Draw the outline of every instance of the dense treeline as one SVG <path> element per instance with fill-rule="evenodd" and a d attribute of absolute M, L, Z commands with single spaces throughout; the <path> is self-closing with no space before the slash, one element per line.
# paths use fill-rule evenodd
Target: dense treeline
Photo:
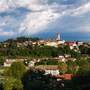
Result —
<path fill-rule="evenodd" d="M 47 60 L 41 60 L 40 62 L 36 62 L 35 65 L 58 65 L 59 61 L 55 59 L 51 59 Z"/>
<path fill-rule="evenodd" d="M 81 54 L 90 54 L 90 48 L 89 47 L 85 47 L 82 45 L 80 46 L 79 47 L 79 48 L 81 52 Z"/>
<path fill-rule="evenodd" d="M 58 67 L 60 74 L 63 74 L 67 73 L 71 74 L 75 74 L 79 73 L 77 74 L 85 73 L 89 71 L 90 71 L 90 58 L 86 58 L 88 59 L 80 59 L 82 60 L 77 59 L 76 61 L 69 60 L 64 63 L 62 62 L 59 63 Z M 77 64 L 77 62 L 78 62 L 78 63 Z"/>
<path fill-rule="evenodd" d="M 15 39 L 12 38 L 5 41 L 4 42 L 12 43 L 13 42 L 20 42 L 21 43 L 27 41 L 37 41 L 42 38 L 34 37 L 30 37 L 20 36 L 22 37 L 18 37 Z"/>
<path fill-rule="evenodd" d="M 57 48 L 49 46 L 45 46 L 41 47 L 37 45 L 39 44 L 36 44 L 34 47 L 32 44 L 27 46 L 28 47 L 23 46 L 17 47 L 17 45 L 14 41 L 13 43 L 10 43 L 9 46 L 1 48 L 0 49 L 0 56 L 10 56 L 8 57 L 15 56 L 13 57 L 20 56 L 30 56 L 45 57 L 57 57 L 59 55 L 67 54 L 71 54 L 72 57 L 76 57 L 81 55 L 73 50 L 70 50 L 69 46 L 67 45 L 66 45 L 63 47 L 57 47 Z"/>

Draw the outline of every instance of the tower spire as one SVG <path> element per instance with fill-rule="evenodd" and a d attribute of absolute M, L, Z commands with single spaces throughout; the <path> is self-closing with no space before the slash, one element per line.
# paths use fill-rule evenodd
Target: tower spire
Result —
<path fill-rule="evenodd" d="M 57 39 L 60 40 L 60 35 L 61 34 L 57 33 Z"/>

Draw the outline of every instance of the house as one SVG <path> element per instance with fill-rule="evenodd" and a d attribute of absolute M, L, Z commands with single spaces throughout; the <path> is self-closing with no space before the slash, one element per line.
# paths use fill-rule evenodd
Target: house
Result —
<path fill-rule="evenodd" d="M 55 46 L 59 45 L 55 42 L 53 41 L 52 41 L 45 42 L 45 45 L 48 46 Z"/>
<path fill-rule="evenodd" d="M 5 66 L 8 67 L 6 66 L 10 67 L 12 63 L 12 61 L 7 61 L 9 62 L 4 62 L 4 66 Z"/>
<path fill-rule="evenodd" d="M 22 45 L 22 43 L 17 42 L 17 47 L 23 46 Z"/>
<path fill-rule="evenodd" d="M 76 41 L 76 43 L 78 46 L 83 45 L 83 42 L 81 41 Z"/>
<path fill-rule="evenodd" d="M 65 42 L 65 40 L 56 40 L 56 43 L 60 44 L 64 44 Z"/>
<path fill-rule="evenodd" d="M 30 64 L 29 62 L 28 67 L 34 67 L 35 61 L 30 61 Z"/>
<path fill-rule="evenodd" d="M 64 58 L 71 57 L 71 55 L 69 54 L 64 54 L 64 56 L 63 54 Z"/>
<path fill-rule="evenodd" d="M 69 42 L 65 42 L 68 46 L 69 44 L 69 46 L 74 44 L 75 43 L 70 41 Z"/>
<path fill-rule="evenodd" d="M 28 46 L 28 44 L 31 45 L 31 42 L 27 41 L 25 42 L 23 42 L 22 45 L 24 46 Z"/>
<path fill-rule="evenodd" d="M 10 43 L 3 43 L 4 47 L 9 46 Z"/>
<path fill-rule="evenodd" d="M 58 81 L 62 80 L 60 79 L 71 80 L 71 77 L 75 75 L 73 74 L 65 74 L 64 75 L 54 76 L 57 78 L 57 82 Z"/>
<path fill-rule="evenodd" d="M 44 60 L 48 60 L 50 58 L 46 57 L 42 57 L 44 58 L 39 58 L 38 61 Z"/>
<path fill-rule="evenodd" d="M 64 58 L 64 56 L 62 55 L 60 55 L 57 57 Z"/>
<path fill-rule="evenodd" d="M 70 49 L 79 49 L 77 44 L 75 43 L 77 42 L 73 42 L 69 41 L 71 42 L 66 42 L 66 45 L 69 45 Z"/>
<path fill-rule="evenodd" d="M 71 80 L 71 78 L 75 75 L 73 74 L 67 74 L 63 75 L 55 76 L 56 80 L 55 81 L 50 83 L 50 85 L 52 85 L 56 87 L 61 88 L 65 86 L 65 80 Z"/>
<path fill-rule="evenodd" d="M 54 57 L 51 59 L 56 59 L 60 61 L 61 62 L 65 61 L 65 58 L 58 57 Z"/>
<path fill-rule="evenodd" d="M 4 66 L 11 66 L 12 63 L 16 61 L 24 61 L 25 60 L 26 61 L 28 59 L 6 59 L 6 62 L 4 62 Z"/>
<path fill-rule="evenodd" d="M 48 68 L 35 68 L 35 70 L 45 70 L 45 75 L 50 74 L 53 76 L 55 76 L 59 75 L 59 70 L 56 68 L 50 68 L 46 67 Z"/>
<path fill-rule="evenodd" d="M 37 44 L 39 45 L 39 43 L 37 42 L 32 42 L 32 44 L 34 47 L 36 43 Z"/>
<path fill-rule="evenodd" d="M 67 58 L 62 62 L 67 62 L 65 61 L 70 60 L 75 61 L 77 59 L 75 58 Z"/>

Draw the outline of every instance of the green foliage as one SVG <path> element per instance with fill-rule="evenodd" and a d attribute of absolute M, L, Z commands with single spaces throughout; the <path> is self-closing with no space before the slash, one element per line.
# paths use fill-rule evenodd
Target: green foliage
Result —
<path fill-rule="evenodd" d="M 55 89 L 51 86 L 45 83 L 45 81 L 38 80 L 34 80 L 33 83 L 31 82 L 28 83 L 26 89 L 27 90 L 53 90 Z"/>
<path fill-rule="evenodd" d="M 7 49 L 5 48 L 0 48 L 0 56 L 6 56 L 7 54 Z"/>
<path fill-rule="evenodd" d="M 18 37 L 15 39 L 12 38 L 5 41 L 4 42 L 12 43 L 13 42 L 21 42 L 19 43 L 31 40 L 32 41 L 36 41 L 40 39 L 41 38 L 35 37 L 30 37 L 20 36 L 22 37 Z"/>
<path fill-rule="evenodd" d="M 11 77 L 12 77 L 12 73 L 10 69 L 8 68 L 9 69 L 5 69 L 3 73 L 3 74 L 5 77 L 7 79 Z"/>
<path fill-rule="evenodd" d="M 26 70 L 26 68 L 22 62 L 20 61 L 16 61 L 18 62 L 13 62 L 10 67 L 10 68 L 4 71 L 5 78 L 6 77 L 12 77 L 18 79 L 20 79 L 23 74 Z"/>
<path fill-rule="evenodd" d="M 81 74 L 80 73 L 76 75 L 73 77 L 72 78 L 71 82 L 69 86 L 70 86 L 71 90 L 89 90 L 90 88 L 90 72 L 85 72 L 87 73 Z"/>
<path fill-rule="evenodd" d="M 47 60 L 41 60 L 40 62 L 36 62 L 35 65 L 58 65 L 59 61 L 56 59 L 51 59 Z"/>
<path fill-rule="evenodd" d="M 25 60 L 24 59 L 23 64 L 26 66 L 28 66 L 28 62 Z"/>
<path fill-rule="evenodd" d="M 4 85 L 3 83 L 3 86 L 4 90 L 12 90 L 13 88 L 12 84 L 8 81 L 6 81 Z"/>
<path fill-rule="evenodd" d="M 78 56 L 75 61 L 75 62 L 78 66 L 80 59 L 81 61 L 81 56 Z"/>
<path fill-rule="evenodd" d="M 4 65 L 5 59 L 1 57 L 0 58 L 0 65 Z"/>
<path fill-rule="evenodd" d="M 90 63 L 90 58 L 87 58 L 88 63 Z"/>
<path fill-rule="evenodd" d="M 89 64 L 87 60 L 82 59 L 82 60 L 79 61 L 79 71 L 77 72 L 81 73 L 84 73 L 88 71 L 89 71 Z"/>
<path fill-rule="evenodd" d="M 4 45 L 2 44 L 0 44 L 0 48 L 4 48 Z"/>
<path fill-rule="evenodd" d="M 65 73 L 67 70 L 67 64 L 65 63 L 61 63 L 63 62 L 59 63 L 58 67 L 60 74 L 65 74 Z"/>
<path fill-rule="evenodd" d="M 66 61 L 67 67 L 67 73 L 74 74 L 78 73 L 77 72 L 77 66 L 75 62 L 71 60 L 67 60 L 69 61 Z"/>
<path fill-rule="evenodd" d="M 38 45 L 37 43 L 34 47 L 31 43 L 30 46 L 28 43 L 27 47 L 23 46 L 17 47 L 17 43 L 15 42 L 20 42 L 18 41 L 23 42 L 26 40 L 26 41 L 31 40 L 30 38 L 20 37 L 20 38 L 8 40 L 6 42 L 10 41 L 8 42 L 11 44 L 8 44 L 10 45 L 5 48 L 0 48 L 0 55 L 3 56 L 9 56 L 10 58 L 13 57 L 14 58 L 15 57 L 16 58 L 18 56 L 31 56 L 36 57 L 34 56 L 41 57 L 57 57 L 58 55 L 62 55 L 66 53 L 66 54 L 70 54 L 73 56 L 71 57 L 76 57 L 80 55 L 80 54 L 72 50 L 71 51 L 68 45 L 67 45 L 63 47 L 60 47 L 60 46 L 56 48 L 55 47 L 47 46 L 41 46 L 43 47 L 38 46 Z M 35 39 L 38 40 L 38 39 L 39 38 Z"/>
<path fill-rule="evenodd" d="M 58 63 L 59 63 L 57 59 L 49 59 L 51 60 L 47 60 L 47 65 L 58 65 Z"/>
<path fill-rule="evenodd" d="M 32 70 L 28 70 L 23 76 L 22 78 L 22 82 L 24 86 L 24 90 L 53 90 L 54 88 L 53 87 L 49 85 L 50 81 L 50 77 L 51 78 L 48 74 L 48 76 L 43 75 L 44 73 L 44 71 L 38 71 L 36 72 Z"/>
<path fill-rule="evenodd" d="M 86 47 L 85 48 L 82 44 L 80 47 L 79 45 L 79 48 L 81 52 L 81 54 L 90 54 L 90 48 Z"/>
<path fill-rule="evenodd" d="M 13 86 L 15 90 L 22 90 L 23 89 L 23 85 L 20 79 L 16 80 L 13 84 Z"/>
<path fill-rule="evenodd" d="M 67 45 L 66 45 L 62 48 L 64 48 L 64 52 L 65 54 L 68 53 L 69 55 L 70 51 L 70 47 Z"/>

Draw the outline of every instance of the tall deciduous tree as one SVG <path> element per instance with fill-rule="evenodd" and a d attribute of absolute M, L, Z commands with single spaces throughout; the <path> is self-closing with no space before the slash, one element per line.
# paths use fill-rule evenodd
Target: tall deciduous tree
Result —
<path fill-rule="evenodd" d="M 65 73 L 67 70 L 67 65 L 68 64 L 64 63 L 61 62 L 58 66 L 58 67 L 60 74 L 65 74 Z"/>
<path fill-rule="evenodd" d="M 87 60 L 82 59 L 82 60 L 79 61 L 79 72 L 83 72 L 82 73 L 89 71 L 89 64 Z"/>
<path fill-rule="evenodd" d="M 66 61 L 67 67 L 67 73 L 74 74 L 78 73 L 77 72 L 77 66 L 75 62 L 71 60 L 67 60 L 69 61 Z"/>
<path fill-rule="evenodd" d="M 12 84 L 8 81 L 6 81 L 3 85 L 4 90 L 12 90 L 13 88 Z"/>
<path fill-rule="evenodd" d="M 23 85 L 20 79 L 16 80 L 13 84 L 13 86 L 15 90 L 19 90 L 23 89 Z"/>
<path fill-rule="evenodd" d="M 21 78 L 21 77 L 26 70 L 26 68 L 25 65 L 21 61 L 13 62 L 10 67 L 7 71 L 5 71 L 5 74 L 4 74 L 5 76 L 9 76 L 10 77 L 10 76 L 17 79 Z M 8 72 L 10 72 L 8 73 Z M 9 74 L 10 73 L 10 74 Z"/>

